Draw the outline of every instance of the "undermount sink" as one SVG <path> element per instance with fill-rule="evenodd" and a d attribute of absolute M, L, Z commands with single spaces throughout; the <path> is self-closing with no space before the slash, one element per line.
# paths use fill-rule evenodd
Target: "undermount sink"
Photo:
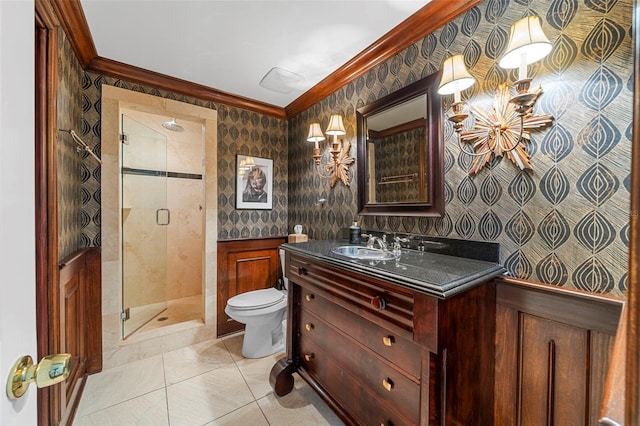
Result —
<path fill-rule="evenodd" d="M 352 245 L 348 245 L 346 246 L 338 246 L 331 249 L 332 253 L 355 259 L 364 260 L 393 260 L 400 257 L 392 252 L 379 249 Z"/>

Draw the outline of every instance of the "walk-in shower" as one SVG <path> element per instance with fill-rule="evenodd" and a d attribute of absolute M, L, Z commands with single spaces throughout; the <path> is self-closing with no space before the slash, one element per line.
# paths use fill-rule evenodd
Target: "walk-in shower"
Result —
<path fill-rule="evenodd" d="M 182 127 L 173 117 L 170 121 L 158 115 L 132 110 L 124 110 L 121 116 L 121 128 L 123 133 L 121 150 L 122 242 L 122 337 L 126 338 L 139 329 L 203 318 L 202 306 L 203 288 L 204 232 L 203 130 L 201 124 L 184 122 Z"/>

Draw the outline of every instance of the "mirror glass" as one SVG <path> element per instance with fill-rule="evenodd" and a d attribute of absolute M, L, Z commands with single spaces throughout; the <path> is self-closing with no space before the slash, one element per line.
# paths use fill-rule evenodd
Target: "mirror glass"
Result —
<path fill-rule="evenodd" d="M 438 72 L 357 110 L 358 130 L 358 197 L 360 214 L 383 215 L 440 216 L 444 214 L 441 121 L 440 97 L 436 92 L 439 75 Z"/>

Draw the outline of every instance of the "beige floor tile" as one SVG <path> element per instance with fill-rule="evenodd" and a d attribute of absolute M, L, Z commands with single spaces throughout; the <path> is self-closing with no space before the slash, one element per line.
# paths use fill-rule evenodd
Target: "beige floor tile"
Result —
<path fill-rule="evenodd" d="M 270 426 L 256 402 L 253 402 L 209 423 L 205 426 Z"/>
<path fill-rule="evenodd" d="M 88 415 L 83 417 L 76 417 L 73 423 L 74 426 L 120 426 L 124 425 L 131 426 L 169 426 L 166 398 L 166 391 L 164 388 L 145 395 L 132 399 Z"/>
<path fill-rule="evenodd" d="M 221 340 L 210 340 L 179 349 L 168 352 L 163 355 L 165 374 L 167 385 L 174 384 L 178 382 L 221 367 L 227 365 L 232 364 L 233 360 L 224 344 Z"/>
<path fill-rule="evenodd" d="M 301 425 L 310 426 L 324 426 L 328 425 L 333 426 L 344 426 L 343 422 L 338 418 L 311 388 L 295 373 L 295 385 L 292 392 L 282 397 L 277 397 L 272 393 L 262 398 L 257 401 L 262 411 L 265 415 L 270 425 L 287 426 Z"/>
<path fill-rule="evenodd" d="M 227 414 L 255 400 L 236 365 L 228 365 L 167 387 L 167 392 L 170 422 L 171 426 L 188 425 L 203 425 Z"/>
<path fill-rule="evenodd" d="M 76 416 L 81 417 L 162 388 L 165 386 L 163 365 L 161 354 L 153 357 L 129 363 L 125 365 L 112 368 L 97 374 L 89 376 Z"/>
<path fill-rule="evenodd" d="M 242 333 L 235 334 L 224 338 L 223 340 L 233 359 L 236 361 L 244 359 L 242 352 L 242 347 L 244 335 L 243 331 Z"/>
<path fill-rule="evenodd" d="M 269 384 L 269 375 L 272 368 L 278 360 L 285 355 L 284 351 L 270 356 L 258 359 L 243 359 L 236 362 L 242 374 L 250 388 L 256 400 L 265 396 L 273 390 Z"/>

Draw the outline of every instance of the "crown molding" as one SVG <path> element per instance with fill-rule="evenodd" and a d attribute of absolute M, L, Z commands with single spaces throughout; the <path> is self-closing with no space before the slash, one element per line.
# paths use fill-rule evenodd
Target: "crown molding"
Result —
<path fill-rule="evenodd" d="M 217 90 L 212 88 L 98 56 L 82 7 L 79 0 L 51 0 L 52 5 L 69 40 L 75 53 L 84 69 L 113 77 L 153 86 L 166 90 L 260 113 L 278 118 L 289 119 L 294 117 L 373 68 L 396 54 L 421 38 L 434 31 L 484 0 L 433 0 L 375 42 L 284 108 Z"/>
<path fill-rule="evenodd" d="M 130 65 L 97 56 L 89 64 L 86 69 L 100 74 L 155 87 L 161 89 L 182 94 L 204 100 L 211 101 L 260 113 L 282 119 L 286 119 L 284 108 L 270 104 L 216 90 L 209 87 Z"/>
<path fill-rule="evenodd" d="M 150 85 L 161 89 L 227 105 L 253 111 L 278 118 L 286 119 L 284 108 L 221 91 L 205 86 L 105 58 L 99 57 L 89 29 L 83 9 L 79 0 L 49 0 L 70 43 L 83 69 L 105 75 L 146 85 Z"/>
<path fill-rule="evenodd" d="M 433 0 L 383 36 L 360 53 L 284 108 L 289 119 L 296 116 L 347 84 L 393 56 L 415 42 L 436 30 L 478 4 L 485 0 Z"/>
<path fill-rule="evenodd" d="M 96 48 L 86 20 L 85 15 L 79 0 L 49 0 L 70 43 L 82 67 L 86 68 L 93 58 L 98 56 Z"/>

